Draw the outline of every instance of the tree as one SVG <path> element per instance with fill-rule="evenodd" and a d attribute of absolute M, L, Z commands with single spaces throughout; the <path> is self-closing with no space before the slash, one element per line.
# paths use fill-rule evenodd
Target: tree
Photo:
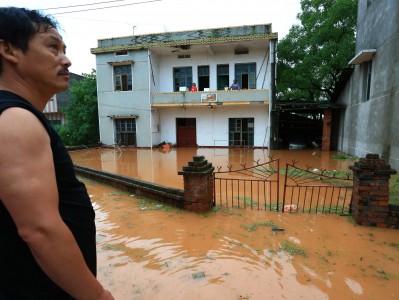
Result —
<path fill-rule="evenodd" d="M 68 106 L 66 106 L 63 110 L 66 116 L 67 121 L 65 125 L 59 128 L 59 133 L 65 144 L 69 146 L 82 145 L 88 145 L 97 144 L 99 141 L 99 133 L 98 112 L 97 99 L 96 76 L 95 70 L 92 70 L 92 74 L 81 74 L 84 78 L 83 80 L 75 82 L 70 89 L 70 94 L 72 95 L 72 99 Z"/>
<path fill-rule="evenodd" d="M 355 37 L 357 16 L 357 0 L 301 0 L 301 7 L 302 11 L 297 18 L 301 21 L 301 25 L 294 25 L 290 30 L 287 36 L 278 43 L 278 50 L 276 99 L 283 100 L 326 101 L 331 100 L 332 95 L 343 69 L 348 67 L 348 63 L 355 53 L 355 47 L 356 41 Z"/>

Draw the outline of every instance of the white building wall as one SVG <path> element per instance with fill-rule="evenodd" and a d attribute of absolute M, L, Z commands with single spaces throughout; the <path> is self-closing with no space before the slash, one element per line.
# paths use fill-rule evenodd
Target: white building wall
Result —
<path fill-rule="evenodd" d="M 129 52 L 128 55 L 117 56 L 113 53 L 97 55 L 97 86 L 100 134 L 100 139 L 103 144 L 111 145 L 115 143 L 115 132 L 113 120 L 110 116 L 122 116 L 137 115 L 136 124 L 136 132 L 137 146 L 142 147 L 152 147 L 152 137 L 150 133 L 152 129 L 151 121 L 150 88 L 150 80 L 151 76 L 148 58 L 148 50 Z M 113 65 L 108 62 L 114 63 L 128 61 L 132 60 L 132 83 L 133 87 L 132 91 L 114 91 L 114 82 Z"/>
<path fill-rule="evenodd" d="M 193 82 L 198 83 L 198 66 L 208 65 L 210 69 L 210 90 L 217 90 L 217 65 L 228 64 L 229 66 L 229 73 L 230 82 L 231 84 L 235 77 L 235 64 L 246 63 L 256 63 L 257 84 L 255 88 L 270 88 L 270 68 L 268 68 L 268 55 L 266 46 L 264 50 L 251 50 L 249 54 L 235 55 L 234 53 L 234 49 L 231 48 L 217 54 L 203 53 L 191 53 L 189 58 L 184 58 L 178 59 L 178 54 L 181 54 L 185 52 L 180 52 L 174 55 L 160 55 L 157 62 L 156 69 L 162 81 L 158 80 L 159 84 L 154 89 L 155 92 L 172 92 L 174 87 L 173 80 L 173 69 L 180 67 L 192 67 Z M 152 57 L 156 57 L 154 54 Z"/>
<path fill-rule="evenodd" d="M 149 78 L 150 86 L 150 91 L 153 92 L 159 91 L 160 87 L 160 82 L 161 82 L 160 78 L 159 63 L 159 56 L 153 55 L 152 56 L 151 51 L 149 51 L 149 72 L 150 80 Z M 162 142 L 160 133 L 159 110 L 155 109 L 152 109 L 151 118 L 151 133 L 152 145 L 156 145 Z"/>
<path fill-rule="evenodd" d="M 176 118 L 196 118 L 196 133 L 198 146 L 228 146 L 228 126 L 229 118 L 254 118 L 255 125 L 254 130 L 254 147 L 267 147 L 268 135 L 268 127 L 269 109 L 267 105 L 225 105 L 222 107 L 215 107 L 213 110 L 206 107 L 172 107 L 159 109 L 160 125 L 160 140 L 174 144 L 176 143 Z"/>

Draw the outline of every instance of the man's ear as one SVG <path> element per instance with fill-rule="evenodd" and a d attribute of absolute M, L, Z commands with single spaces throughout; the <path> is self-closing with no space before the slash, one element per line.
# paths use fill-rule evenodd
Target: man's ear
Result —
<path fill-rule="evenodd" d="M 9 61 L 12 63 L 17 63 L 18 59 L 17 57 L 18 49 L 14 47 L 11 43 L 0 39 L 0 55 L 4 61 L 5 60 Z"/>

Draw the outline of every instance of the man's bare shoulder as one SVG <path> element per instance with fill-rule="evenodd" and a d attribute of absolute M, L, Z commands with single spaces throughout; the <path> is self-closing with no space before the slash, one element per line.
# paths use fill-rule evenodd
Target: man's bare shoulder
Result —
<path fill-rule="evenodd" d="M 49 137 L 43 125 L 37 117 L 31 112 L 25 109 L 17 107 L 13 107 L 5 110 L 0 114 L 0 144 L 4 146 L 8 145 L 9 147 L 11 143 L 18 145 L 26 143 L 30 143 L 31 147 L 35 146 L 37 142 L 43 143 L 48 141 Z"/>

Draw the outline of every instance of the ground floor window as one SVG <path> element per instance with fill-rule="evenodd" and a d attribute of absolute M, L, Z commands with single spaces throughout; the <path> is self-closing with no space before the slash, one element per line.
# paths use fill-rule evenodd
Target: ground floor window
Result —
<path fill-rule="evenodd" d="M 229 146 L 254 146 L 254 118 L 229 118 Z"/>
<path fill-rule="evenodd" d="M 115 144 L 120 145 L 127 145 L 136 146 L 136 119 L 134 118 L 130 118 L 126 119 L 115 119 Z"/>

